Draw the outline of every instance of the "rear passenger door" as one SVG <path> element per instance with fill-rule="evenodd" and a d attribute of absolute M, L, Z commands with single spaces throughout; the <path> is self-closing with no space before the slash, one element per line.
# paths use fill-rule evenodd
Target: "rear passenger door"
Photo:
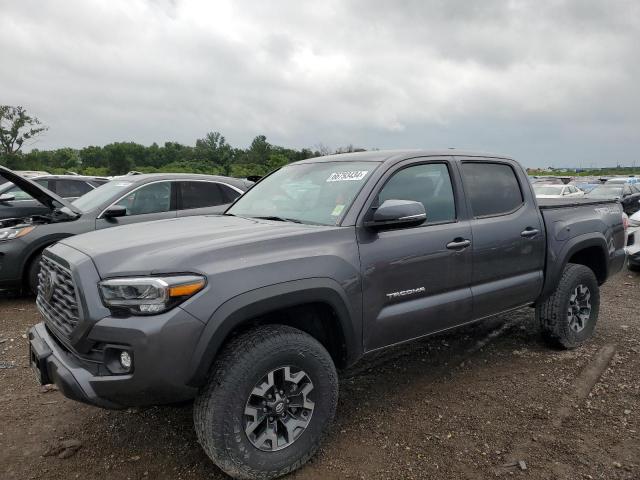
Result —
<path fill-rule="evenodd" d="M 186 216 L 210 214 L 220 214 L 224 212 L 229 205 L 243 193 L 231 187 L 221 183 L 210 181 L 193 180 L 176 182 L 178 186 L 178 217 Z"/>
<path fill-rule="evenodd" d="M 472 302 L 470 286 L 471 264 L 471 231 L 455 166 L 451 160 L 424 158 L 404 162 L 387 172 L 369 200 L 359 222 L 362 226 L 383 201 L 392 199 L 419 201 L 425 206 L 427 221 L 419 226 L 378 231 L 360 226 L 357 233 L 363 283 L 364 327 L 364 346 L 367 351 L 433 333 L 471 320 Z"/>
<path fill-rule="evenodd" d="M 525 178 L 520 178 L 514 164 L 508 161 L 469 159 L 462 159 L 460 166 L 468 207 L 473 217 L 471 224 L 473 243 L 472 249 L 473 261 L 471 288 L 473 295 L 473 315 L 476 319 L 530 303 L 537 297 L 542 288 L 545 253 L 545 236 L 540 213 Z"/>

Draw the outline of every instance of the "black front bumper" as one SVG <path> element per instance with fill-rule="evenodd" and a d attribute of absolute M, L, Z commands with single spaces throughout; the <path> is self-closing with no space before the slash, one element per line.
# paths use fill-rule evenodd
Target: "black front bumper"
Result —
<path fill-rule="evenodd" d="M 122 407 L 98 396 L 91 387 L 89 381 L 90 373 L 69 353 L 64 351 L 52 338 L 42 322 L 29 329 L 29 354 L 30 364 L 36 376 L 37 381 L 42 385 L 49 384 L 55 384 L 64 396 L 77 401 L 105 408 L 120 408 Z"/>

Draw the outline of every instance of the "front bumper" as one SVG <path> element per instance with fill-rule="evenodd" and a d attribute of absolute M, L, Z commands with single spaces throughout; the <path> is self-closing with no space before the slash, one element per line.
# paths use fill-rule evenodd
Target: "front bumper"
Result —
<path fill-rule="evenodd" d="M 74 360 L 71 355 L 65 352 L 51 337 L 43 323 L 39 323 L 29 330 L 29 352 L 30 366 L 34 371 L 39 384 L 55 384 L 66 397 L 77 401 L 107 408 L 118 408 L 118 406 L 106 400 L 101 399 L 91 387 L 90 376 L 89 372 L 83 368 L 82 364 Z"/>
<path fill-rule="evenodd" d="M 96 323 L 90 331 L 88 339 L 95 347 L 85 353 L 80 353 L 54 335 L 43 321 L 29 330 L 29 356 L 37 378 L 40 384 L 54 383 L 65 396 L 74 400 L 105 408 L 118 408 L 166 404 L 189 400 L 195 397 L 198 388 L 186 385 L 189 375 L 191 354 L 204 325 L 179 307 L 161 315 L 150 317 L 119 318 L 107 317 Z M 109 354 L 121 348 L 131 353 L 133 360 L 133 367 L 129 373 L 115 373 Z"/>

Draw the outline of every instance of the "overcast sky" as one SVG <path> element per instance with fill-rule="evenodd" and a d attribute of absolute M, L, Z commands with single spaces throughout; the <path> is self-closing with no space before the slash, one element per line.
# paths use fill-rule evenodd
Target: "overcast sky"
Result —
<path fill-rule="evenodd" d="M 464 1 L 442 0 L 379 1 L 375 0 L 270 1 L 33 0 L 0 0 L 0 104 L 23 105 L 51 128 L 33 147 L 42 149 L 69 146 L 103 145 L 115 141 L 155 142 L 176 141 L 191 145 L 208 131 L 219 130 L 233 146 L 247 146 L 255 135 L 264 134 L 271 143 L 300 148 L 323 144 L 332 148 L 351 144 L 368 148 L 451 147 L 498 152 L 514 156 L 529 166 L 610 165 L 640 163 L 640 4 L 637 0 L 513 1 L 502 0 Z"/>

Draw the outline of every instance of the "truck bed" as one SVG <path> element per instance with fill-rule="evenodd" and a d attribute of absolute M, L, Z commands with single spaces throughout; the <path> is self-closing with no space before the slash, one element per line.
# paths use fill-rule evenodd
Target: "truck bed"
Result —
<path fill-rule="evenodd" d="M 602 258 L 600 271 L 596 272 L 599 282 L 603 282 L 609 274 L 619 271 L 625 260 L 624 254 L 625 234 L 622 217 L 622 207 L 617 200 L 579 198 L 538 199 L 538 204 L 545 227 L 547 243 L 545 284 L 543 294 L 543 298 L 551 294 L 560 278 L 565 261 L 571 260 L 573 248 L 588 246 L 593 248 L 591 255 L 596 255 L 597 251 L 607 252 L 607 257 Z"/>

